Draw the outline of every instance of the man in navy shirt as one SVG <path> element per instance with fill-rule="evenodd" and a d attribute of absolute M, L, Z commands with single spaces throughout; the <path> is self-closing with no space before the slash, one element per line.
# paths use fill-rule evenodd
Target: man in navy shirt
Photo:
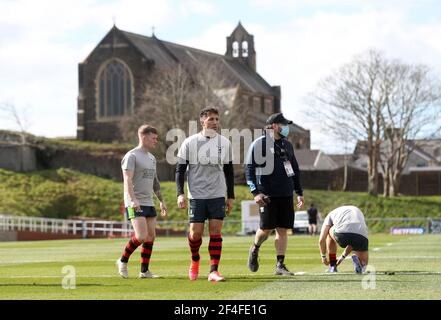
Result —
<path fill-rule="evenodd" d="M 293 192 L 297 193 L 297 207 L 301 208 L 304 202 L 303 197 L 303 192 L 300 182 L 300 173 L 292 144 L 286 138 L 289 133 L 289 125 L 293 122 L 284 118 L 283 113 L 277 113 L 270 116 L 266 121 L 265 134 L 254 141 L 249 148 L 246 161 L 246 179 L 255 201 L 260 207 L 260 228 L 256 233 L 254 242 L 249 251 L 248 266 L 253 273 L 259 269 L 258 258 L 259 248 L 275 228 L 276 232 L 275 242 L 277 261 L 275 275 L 293 275 L 284 264 L 285 254 L 288 240 L 287 231 L 293 228 L 294 220 L 294 207 Z"/>

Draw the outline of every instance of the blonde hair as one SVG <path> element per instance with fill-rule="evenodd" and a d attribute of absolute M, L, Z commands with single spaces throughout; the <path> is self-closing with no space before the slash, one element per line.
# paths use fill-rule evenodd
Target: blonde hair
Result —
<path fill-rule="evenodd" d="M 157 129 L 154 127 L 147 124 L 142 124 L 138 129 L 138 134 L 139 136 L 152 133 L 154 134 L 158 134 Z"/>

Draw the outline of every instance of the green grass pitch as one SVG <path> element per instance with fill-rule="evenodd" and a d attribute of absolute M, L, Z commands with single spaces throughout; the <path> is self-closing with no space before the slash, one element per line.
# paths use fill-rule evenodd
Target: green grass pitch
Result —
<path fill-rule="evenodd" d="M 190 256 L 185 237 L 159 238 L 155 242 L 150 269 L 160 275 L 162 279 L 138 279 L 140 251 L 135 251 L 129 264 L 129 279 L 122 279 L 117 275 L 115 261 L 120 256 L 127 239 L 80 240 L 0 243 L 0 299 L 124 299 L 207 300 L 212 299 L 257 300 L 270 299 L 274 300 L 327 299 L 441 299 L 441 235 L 397 236 L 376 234 L 370 236 L 370 265 L 376 272 L 369 275 L 357 275 L 353 273 L 352 263 L 349 258 L 340 266 L 338 274 L 325 274 L 317 247 L 317 237 L 301 236 L 290 236 L 286 260 L 287 267 L 298 275 L 291 277 L 282 277 L 273 275 L 275 264 L 274 237 L 269 238 L 261 248 L 259 272 L 251 273 L 247 268 L 248 250 L 253 238 L 252 236 L 241 237 L 225 236 L 220 268 L 227 281 L 222 283 L 207 282 L 209 259 L 207 247 L 208 241 L 205 237 L 201 249 L 201 271 L 199 280 L 190 282 L 187 277 Z M 62 284 L 64 275 L 61 270 L 67 265 L 75 267 L 75 289 L 63 289 Z"/>

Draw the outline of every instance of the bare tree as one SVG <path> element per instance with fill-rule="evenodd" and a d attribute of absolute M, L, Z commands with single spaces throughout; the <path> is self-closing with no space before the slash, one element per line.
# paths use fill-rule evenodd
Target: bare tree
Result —
<path fill-rule="evenodd" d="M 188 130 L 188 121 L 194 118 L 195 112 L 199 108 L 192 103 L 192 92 L 193 82 L 188 72 L 179 65 L 175 68 L 164 70 L 156 70 L 152 75 L 148 82 L 144 86 L 144 92 L 141 98 L 139 106 L 135 109 L 134 114 L 122 121 L 120 126 L 124 140 L 129 141 L 136 141 L 136 136 L 137 128 L 142 124 L 146 122 L 155 126 L 161 132 L 166 132 L 173 128 L 178 128 L 185 131 Z M 157 154 L 164 155 L 165 141 L 164 135 L 160 135 L 161 142 L 158 146 Z"/>
<path fill-rule="evenodd" d="M 343 184 L 341 190 L 343 191 L 347 191 L 348 189 L 348 171 L 349 167 L 348 154 L 348 137 L 343 137 L 344 149 L 344 160 L 343 179 Z"/>
<path fill-rule="evenodd" d="M 416 146 L 408 141 L 422 135 L 429 138 L 437 134 L 441 120 L 439 116 L 440 111 L 437 105 L 441 100 L 440 81 L 432 76 L 429 67 L 422 65 L 409 65 L 395 60 L 390 62 L 385 70 L 388 74 L 389 83 L 387 89 L 388 97 L 382 118 L 384 141 L 381 151 L 381 165 L 383 170 L 384 196 L 394 196 L 398 194 L 402 174 L 410 155 Z"/>
<path fill-rule="evenodd" d="M 430 70 L 427 66 L 406 64 L 397 60 L 389 60 L 381 53 L 373 49 L 363 54 L 355 57 L 353 61 L 340 68 L 336 73 L 319 83 L 318 90 L 312 95 L 316 114 L 326 120 L 327 127 L 339 137 L 350 137 L 355 140 L 366 141 L 366 145 L 368 160 L 368 192 L 373 195 L 378 194 L 378 179 L 380 168 L 383 174 L 384 195 L 396 195 L 400 184 L 400 178 L 412 148 L 407 143 L 409 138 L 414 137 L 431 127 L 433 131 L 439 128 L 439 109 L 435 106 L 440 100 L 440 86 L 438 80 L 430 76 Z M 438 124 L 434 124 L 434 119 L 438 119 Z"/>
<path fill-rule="evenodd" d="M 28 143 L 28 131 L 31 125 L 31 123 L 28 117 L 28 112 L 27 108 L 20 109 L 12 103 L 8 102 L 4 102 L 0 104 L 0 114 L 2 114 L 2 117 L 11 123 L 12 123 L 13 127 L 17 130 L 20 137 L 20 170 L 22 171 L 24 168 L 24 152 L 25 147 Z"/>
<path fill-rule="evenodd" d="M 27 143 L 27 132 L 30 128 L 31 124 L 27 115 L 28 113 L 26 108 L 19 109 L 13 104 L 9 102 L 4 102 L 0 104 L 0 111 L 2 115 L 3 113 L 3 118 L 12 123 L 13 127 L 18 130 L 19 134 L 20 134 L 21 144 L 24 145 Z"/>
<path fill-rule="evenodd" d="M 147 122 L 152 124 L 165 133 L 172 129 L 180 129 L 188 133 L 190 120 L 199 122 L 199 111 L 204 107 L 210 105 L 217 107 L 221 114 L 221 126 L 230 127 L 238 118 L 237 103 L 233 106 L 235 87 L 229 88 L 225 80 L 220 63 L 199 63 L 196 67 L 185 68 L 180 64 L 168 69 L 155 70 L 149 82 L 145 84 L 144 93 L 139 108 L 129 117 L 122 121 L 120 126 L 124 139 L 134 141 L 136 136 L 136 130 L 142 123 Z M 165 141 L 165 135 L 160 135 L 161 142 L 158 146 L 157 155 L 163 159 L 168 146 L 174 142 Z"/>
<path fill-rule="evenodd" d="M 311 103 L 314 111 L 312 114 L 324 123 L 325 127 L 337 137 L 343 140 L 366 140 L 366 144 L 368 159 L 368 192 L 372 195 L 378 195 L 378 172 L 379 150 L 381 142 L 381 114 L 386 98 L 383 92 L 381 66 L 384 60 L 381 54 L 371 50 L 364 54 L 357 56 L 349 63 L 343 66 L 336 72 L 319 83 L 316 91 L 311 94 Z"/>

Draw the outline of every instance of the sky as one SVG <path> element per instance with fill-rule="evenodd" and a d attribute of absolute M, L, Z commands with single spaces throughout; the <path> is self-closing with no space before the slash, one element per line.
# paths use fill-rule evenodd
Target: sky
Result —
<path fill-rule="evenodd" d="M 331 153 L 351 152 L 353 145 L 334 140 L 311 116 L 305 97 L 316 88 L 318 82 L 360 53 L 369 49 L 376 49 L 385 53 L 388 57 L 397 58 L 409 63 L 424 63 L 441 75 L 441 1 L 433 0 L 237 0 L 210 1 L 206 0 L 0 0 L 0 103 L 12 104 L 25 115 L 30 124 L 28 131 L 37 135 L 49 137 L 67 137 L 76 135 L 76 120 L 78 88 L 78 63 L 82 62 L 115 23 L 117 27 L 123 30 L 150 36 L 154 25 L 155 35 L 161 39 L 221 54 L 226 52 L 226 40 L 239 22 L 254 36 L 257 59 L 257 72 L 272 85 L 280 85 L 282 89 L 282 113 L 303 128 L 311 130 L 311 147 Z M 0 121 L 0 129 L 16 129 L 14 123 L 2 117 Z"/>

